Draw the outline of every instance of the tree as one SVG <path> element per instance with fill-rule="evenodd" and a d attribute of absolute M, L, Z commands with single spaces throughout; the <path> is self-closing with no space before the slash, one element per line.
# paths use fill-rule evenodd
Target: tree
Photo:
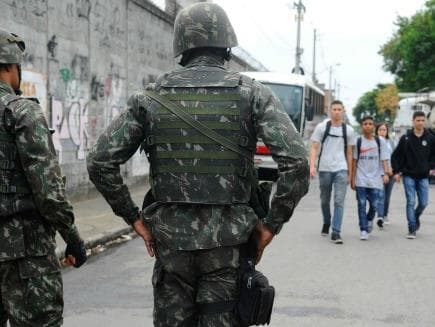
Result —
<path fill-rule="evenodd" d="M 385 87 L 379 90 L 376 96 L 375 101 L 378 114 L 383 117 L 383 121 L 392 122 L 396 116 L 396 112 L 398 107 L 399 99 L 397 85 L 391 84 L 389 85 L 385 85 Z"/>
<path fill-rule="evenodd" d="M 408 18 L 399 16 L 396 22 L 398 29 L 389 41 L 382 46 L 379 52 L 384 58 L 384 69 L 396 76 L 396 84 L 401 91 L 410 91 L 414 92 L 426 87 L 435 88 L 435 0 L 428 0 L 425 5 L 425 9 Z"/>
<path fill-rule="evenodd" d="M 357 121 L 361 122 L 362 118 L 366 116 L 372 116 L 376 122 L 383 122 L 392 123 L 395 117 L 399 99 L 397 88 L 394 84 L 378 84 L 376 88 L 363 94 L 359 99 L 356 106 L 353 109 L 353 114 Z"/>

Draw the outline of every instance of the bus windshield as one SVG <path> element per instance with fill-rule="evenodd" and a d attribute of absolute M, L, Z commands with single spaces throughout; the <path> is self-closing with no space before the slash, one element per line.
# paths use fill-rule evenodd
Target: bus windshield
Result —
<path fill-rule="evenodd" d="M 274 93 L 280 100 L 285 110 L 288 114 L 298 129 L 300 125 L 300 119 L 302 108 L 303 88 L 299 86 L 291 85 L 278 84 L 268 83 L 262 82 L 266 85 L 271 88 Z"/>

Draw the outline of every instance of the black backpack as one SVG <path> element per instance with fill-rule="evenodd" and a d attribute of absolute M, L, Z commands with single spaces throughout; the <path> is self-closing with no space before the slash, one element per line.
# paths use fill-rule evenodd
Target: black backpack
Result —
<path fill-rule="evenodd" d="M 333 135 L 329 134 L 332 124 L 330 120 L 326 123 L 326 126 L 325 130 L 321 143 L 321 148 L 318 159 L 317 168 L 319 168 L 320 159 L 323 151 L 323 145 L 326 140 L 328 136 L 335 137 L 339 137 L 341 136 Z M 346 161 L 347 151 L 347 127 L 345 123 L 342 123 L 342 135 L 344 142 L 344 151 L 345 159 Z"/>

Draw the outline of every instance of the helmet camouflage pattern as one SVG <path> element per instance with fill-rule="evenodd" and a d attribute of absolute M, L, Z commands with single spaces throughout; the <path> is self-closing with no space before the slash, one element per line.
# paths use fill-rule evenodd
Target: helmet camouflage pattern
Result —
<path fill-rule="evenodd" d="M 23 57 L 23 53 L 25 49 L 25 43 L 20 37 L 15 34 L 2 29 L 0 29 L 0 64 L 21 64 Z"/>
<path fill-rule="evenodd" d="M 174 57 L 178 56 L 187 50 L 204 47 L 208 47 L 229 48 L 237 46 L 237 37 L 226 13 L 219 5 L 212 3 L 196 3 L 181 10 L 176 17 L 174 25 L 174 34 L 173 45 Z"/>

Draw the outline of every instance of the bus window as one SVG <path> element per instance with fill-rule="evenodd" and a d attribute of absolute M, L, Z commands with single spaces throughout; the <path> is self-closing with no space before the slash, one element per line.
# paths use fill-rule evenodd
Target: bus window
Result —
<path fill-rule="evenodd" d="M 303 91 L 302 87 L 299 86 L 289 85 L 274 84 L 262 82 L 266 85 L 272 89 L 275 94 L 280 100 L 284 108 L 284 109 L 293 121 L 299 131 L 301 113 L 302 109 L 302 101 Z"/>

